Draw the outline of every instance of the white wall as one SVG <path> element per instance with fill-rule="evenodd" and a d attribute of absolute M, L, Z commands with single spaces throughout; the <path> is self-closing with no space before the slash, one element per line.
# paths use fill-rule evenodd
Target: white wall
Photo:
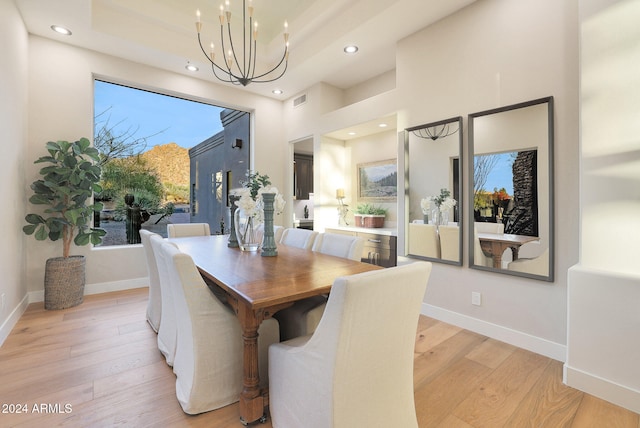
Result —
<path fill-rule="evenodd" d="M 566 271 L 578 258 L 577 197 L 578 177 L 577 86 L 577 1 L 558 2 L 554 0 L 524 1 L 485 0 L 474 4 L 401 42 L 397 56 L 398 99 L 402 100 L 398 129 L 461 115 L 464 119 L 465 148 L 467 139 L 467 114 L 552 95 L 555 99 L 556 115 L 556 180 L 555 195 L 557 229 L 556 250 L 556 281 L 551 283 L 468 269 L 468 230 L 464 232 L 464 268 L 435 264 L 426 298 L 427 312 L 455 323 L 561 360 L 565 358 L 566 330 Z M 471 306 L 471 291 L 482 292 L 482 307 Z M 468 188 L 467 166 L 469 160 L 464 159 L 464 195 Z M 470 212 L 469 201 L 463 200 L 464 216 Z"/>
<path fill-rule="evenodd" d="M 351 185 L 347 190 L 351 203 L 351 209 L 349 214 L 350 224 L 353 224 L 353 212 L 357 205 L 363 201 L 357 201 L 358 171 L 358 164 L 388 160 L 395 160 L 397 163 L 397 151 L 396 149 L 397 137 L 395 128 L 387 131 L 368 136 L 347 141 L 345 145 L 350 153 L 350 160 L 345 174 L 351 177 Z M 394 227 L 398 220 L 398 202 L 372 202 L 373 205 L 379 206 L 388 210 L 385 222 L 385 227 Z M 398 176 L 403 177 L 403 171 L 398 168 Z M 400 192 L 398 200 L 402 199 L 402 195 Z"/>
<path fill-rule="evenodd" d="M 640 61 L 640 28 L 637 24 L 640 19 L 640 0 L 581 0 L 581 172 L 581 250 L 580 263 L 569 270 L 568 317 L 568 354 L 565 366 L 565 383 L 640 413 L 640 342 L 637 335 L 640 330 L 640 266 L 638 262 L 640 254 L 640 176 L 640 77 L 637 72 Z"/>
<path fill-rule="evenodd" d="M 185 75 L 171 73 L 35 36 L 29 36 L 29 114 L 30 120 L 26 178 L 29 183 L 37 178 L 37 167 L 30 162 L 44 153 L 44 144 L 49 140 L 76 139 L 82 136 L 92 137 L 93 127 L 93 75 L 100 76 L 118 82 L 202 101 L 207 101 L 256 113 L 252 122 L 252 159 L 255 169 L 270 176 L 274 185 L 284 189 L 284 167 L 286 143 L 283 139 L 282 122 L 282 103 L 196 79 Z M 95 249 L 87 246 L 75 248 L 72 253 L 87 255 L 87 292 L 103 291 L 145 285 L 146 269 L 141 246 L 108 247 Z M 25 237 L 27 252 L 27 289 L 37 295 L 42 292 L 45 260 L 50 257 L 61 255 L 61 243 L 35 241 L 32 237 Z"/>
<path fill-rule="evenodd" d="M 295 126 L 286 130 L 288 141 L 311 135 L 316 136 L 392 113 L 398 112 L 398 130 L 457 116 L 464 116 L 464 141 L 467 141 L 466 116 L 471 113 L 552 95 L 555 99 L 556 223 L 556 281 L 551 283 L 469 269 L 466 255 L 463 268 L 435 263 L 425 301 L 425 313 L 563 361 L 566 355 L 567 269 L 578 260 L 578 186 L 578 47 L 577 42 L 578 24 L 577 0 L 559 2 L 555 0 L 485 0 L 473 4 L 459 12 L 405 39 L 397 45 L 396 89 L 318 116 L 307 110 L 285 107 L 285 119 L 295 118 Z M 479 307 L 471 305 L 471 291 L 482 292 L 483 305 Z M 349 166 L 366 160 L 352 153 Z M 469 212 L 468 201 L 463 201 L 464 213 Z M 464 236 L 465 254 L 468 238 Z M 401 250 L 404 238 L 398 239 Z"/>
<path fill-rule="evenodd" d="M 0 184 L 2 199 L 2 238 L 0 246 L 0 271 L 2 275 L 0 282 L 0 344 L 3 342 L 26 306 L 26 287 L 25 283 L 26 261 L 22 229 L 24 222 L 26 195 L 24 191 L 24 168 L 27 143 L 27 107 L 28 35 L 13 1 L 0 1 L 0 83 L 0 128 L 3 132 L 1 141 L 3 166 L 0 170 Z"/>

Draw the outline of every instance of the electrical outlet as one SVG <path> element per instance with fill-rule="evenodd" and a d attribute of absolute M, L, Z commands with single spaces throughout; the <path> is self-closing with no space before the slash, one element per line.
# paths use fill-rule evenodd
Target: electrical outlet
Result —
<path fill-rule="evenodd" d="M 471 301 L 472 304 L 477 306 L 481 306 L 481 293 L 477 292 L 472 292 Z"/>

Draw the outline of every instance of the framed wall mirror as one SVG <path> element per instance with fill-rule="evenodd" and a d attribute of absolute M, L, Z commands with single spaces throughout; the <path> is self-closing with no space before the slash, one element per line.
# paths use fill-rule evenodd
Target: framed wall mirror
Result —
<path fill-rule="evenodd" d="M 473 268 L 553 282 L 554 274 L 553 144 L 553 97 L 539 99 L 469 115 L 469 154 L 468 189 L 470 213 L 468 217 L 469 231 L 469 264 Z"/>
<path fill-rule="evenodd" d="M 460 200 L 462 193 L 462 117 L 457 117 L 405 129 L 404 141 L 405 157 L 405 176 L 408 180 L 406 200 L 407 212 L 406 238 L 407 246 L 407 253 L 409 257 L 456 265 L 462 265 L 462 231 L 463 221 Z"/>

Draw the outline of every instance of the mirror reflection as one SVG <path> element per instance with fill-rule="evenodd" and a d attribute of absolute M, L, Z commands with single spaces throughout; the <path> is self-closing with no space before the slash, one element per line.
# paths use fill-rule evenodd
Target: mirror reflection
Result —
<path fill-rule="evenodd" d="M 461 265 L 462 220 L 460 199 L 461 188 L 462 117 L 457 117 L 405 129 L 406 178 L 408 176 L 408 222 L 407 229 L 408 256 L 433 261 Z"/>
<path fill-rule="evenodd" d="M 473 210 L 470 220 L 470 265 L 475 268 L 553 281 L 553 235 L 552 178 L 553 98 L 550 97 L 469 115 L 470 191 L 470 206 Z"/>

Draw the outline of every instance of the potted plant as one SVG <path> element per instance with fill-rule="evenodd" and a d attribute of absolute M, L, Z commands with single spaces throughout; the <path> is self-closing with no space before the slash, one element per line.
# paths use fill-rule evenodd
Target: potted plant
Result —
<path fill-rule="evenodd" d="M 387 210 L 381 207 L 364 203 L 366 204 L 359 204 L 354 212 L 355 225 L 357 226 L 371 228 L 380 228 L 384 226 L 384 222 L 387 212 Z"/>
<path fill-rule="evenodd" d="M 46 147 L 49 154 L 41 157 L 34 162 L 46 164 L 39 172 L 42 178 L 33 182 L 30 186 L 34 193 L 29 200 L 33 205 L 45 205 L 44 215 L 33 213 L 26 215 L 27 225 L 22 228 L 25 234 L 35 236 L 36 240 L 42 241 L 48 239 L 52 241 L 62 240 L 64 256 L 47 259 L 45 271 L 45 309 L 62 309 L 78 305 L 83 302 L 85 279 L 85 256 L 70 256 L 71 241 L 80 246 L 90 243 L 99 244 L 106 233 L 103 229 L 92 228 L 92 216 L 103 208 L 101 203 L 92 203 L 93 193 L 102 191 L 99 183 L 101 175 L 98 151 L 91 146 L 88 139 L 83 138 L 72 143 L 67 141 L 47 142 Z"/>

